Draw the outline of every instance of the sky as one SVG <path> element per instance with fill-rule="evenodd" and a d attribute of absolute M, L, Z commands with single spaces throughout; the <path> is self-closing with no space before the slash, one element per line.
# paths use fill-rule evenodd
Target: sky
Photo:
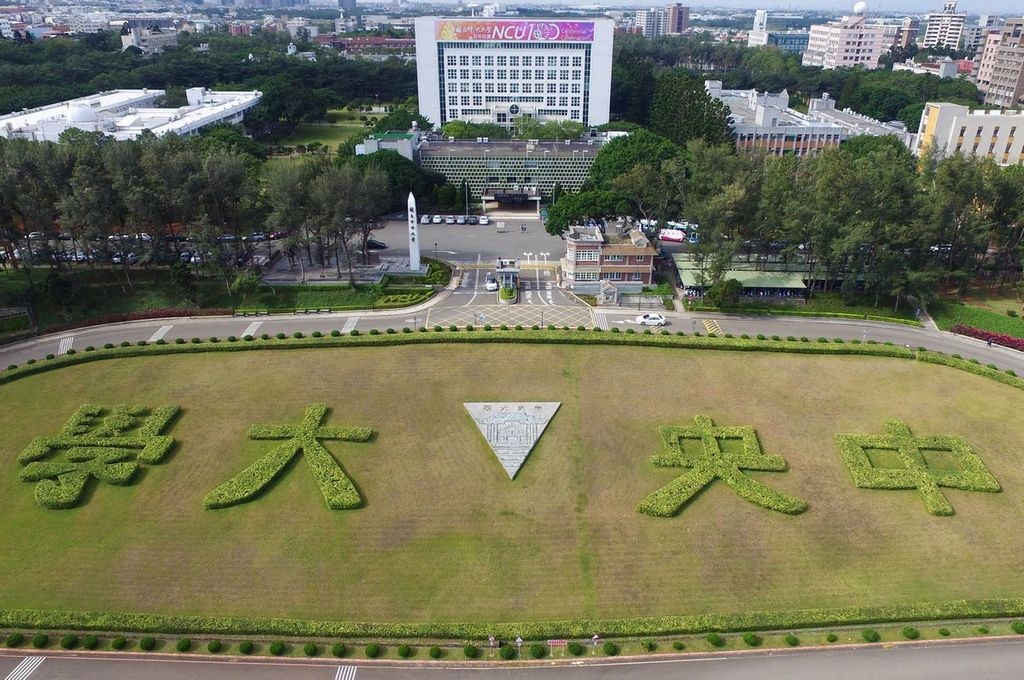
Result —
<path fill-rule="evenodd" d="M 776 11 L 811 9 L 845 11 L 852 8 L 853 1 L 833 0 L 766 0 L 765 4 L 752 5 L 750 0 L 716 0 L 712 3 L 688 2 L 680 0 L 689 5 L 693 13 L 717 7 L 744 9 L 763 8 Z M 960 0 L 957 10 L 973 14 L 991 14 L 1005 16 L 1024 16 L 1024 0 Z M 920 14 L 930 11 L 941 11 L 944 0 L 867 0 L 872 11 Z M 633 0 L 637 7 L 665 5 L 669 0 Z M 593 0 L 594 4 L 622 5 L 621 0 Z M 577 4 L 569 0 L 564 0 L 569 4 Z"/>

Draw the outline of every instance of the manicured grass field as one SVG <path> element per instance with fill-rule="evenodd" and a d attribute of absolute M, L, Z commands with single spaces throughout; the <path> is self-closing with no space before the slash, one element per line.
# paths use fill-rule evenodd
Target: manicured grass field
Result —
<path fill-rule="evenodd" d="M 328 113 L 333 122 L 321 124 L 299 124 L 291 135 L 280 140 L 279 145 L 286 146 L 307 145 L 317 141 L 333 150 L 340 144 L 357 132 L 367 134 L 371 132 L 373 128 L 364 126 L 359 117 L 364 115 L 371 120 L 376 120 L 381 114 L 333 110 Z"/>
<path fill-rule="evenodd" d="M 613 347 L 436 345 L 183 355 L 102 361 L 49 372 L 0 387 L 0 603 L 7 607 L 302 617 L 368 621 L 500 621 L 599 618 L 847 606 L 1023 595 L 1024 469 L 1020 464 L 1024 394 L 1008 386 L 944 367 L 884 359 Z M 180 444 L 165 463 L 147 468 L 137 483 L 129 487 L 95 486 L 82 508 L 47 511 L 34 504 L 31 484 L 19 481 L 16 455 L 36 436 L 54 434 L 80 403 L 180 404 L 184 411 L 170 432 Z M 788 472 L 752 472 L 750 476 L 807 502 L 808 511 L 791 517 L 746 502 L 717 481 L 671 519 L 636 513 L 638 501 L 685 470 L 653 467 L 648 456 L 659 451 L 658 426 L 688 423 L 702 412 L 719 424 L 755 426 L 765 452 L 786 457 Z M 951 434 L 965 436 L 1004 488 L 1000 494 L 945 490 L 957 513 L 952 517 L 929 516 L 917 492 L 856 489 L 832 439 L 835 432 L 880 433 L 885 418 L 899 418 L 918 435 Z M 250 424 L 296 423 L 310 402 L 324 402 L 335 409 L 327 424 L 372 426 L 379 434 L 369 443 L 328 442 L 366 501 L 364 509 L 329 511 L 301 457 L 263 497 L 217 512 L 202 510 L 203 496 L 266 453 L 274 443 L 247 439 Z M 561 407 L 515 481 L 510 481 L 462 407 L 462 401 L 562 401 Z"/>
<path fill-rule="evenodd" d="M 1011 317 L 1005 313 L 1006 309 L 1017 311 L 1018 306 L 1008 302 L 1001 311 L 996 311 L 989 305 L 983 307 L 970 304 L 960 304 L 948 301 L 942 301 L 931 304 L 929 310 L 940 329 L 947 330 L 959 324 L 1018 337 L 1024 337 L 1024 320 L 1018 317 Z"/>

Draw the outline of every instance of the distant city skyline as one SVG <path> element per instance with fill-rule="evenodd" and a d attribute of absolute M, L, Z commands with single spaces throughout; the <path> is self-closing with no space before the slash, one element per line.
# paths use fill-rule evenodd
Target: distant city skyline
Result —
<path fill-rule="evenodd" d="M 853 1 L 833 0 L 787 0 L 783 2 L 774 1 L 752 6 L 751 0 L 716 0 L 713 4 L 706 3 L 682 2 L 695 13 L 706 13 L 718 8 L 734 10 L 739 9 L 766 9 L 779 12 L 813 10 L 848 12 L 852 10 Z M 1019 0 L 959 0 L 957 10 L 976 15 L 985 14 L 1005 16 L 1024 16 L 1024 7 Z M 938 12 L 942 10 L 943 0 L 867 0 L 871 12 L 924 14 L 930 11 Z M 601 6 L 635 8 L 657 7 L 672 4 L 668 0 L 636 0 L 631 3 L 613 2 L 587 2 L 586 6 Z M 581 3 L 570 0 L 562 4 L 580 7 Z M 504 4 L 548 4 L 547 2 L 539 3 L 527 2 L 523 3 L 501 3 Z M 488 0 L 473 0 L 478 3 L 484 3 Z"/>

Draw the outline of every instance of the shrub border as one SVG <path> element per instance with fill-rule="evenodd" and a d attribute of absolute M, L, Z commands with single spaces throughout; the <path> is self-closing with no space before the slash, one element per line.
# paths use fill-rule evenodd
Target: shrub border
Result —
<path fill-rule="evenodd" d="M 383 623 L 244 617 L 183 616 L 131 613 L 0 608 L 0 627 L 40 630 L 64 630 L 203 635 L 269 635 L 347 638 L 355 637 L 468 640 L 494 635 L 540 640 L 561 637 L 588 637 L 597 629 L 607 636 L 626 637 L 699 633 L 797 629 L 830 626 L 1024 616 L 1024 597 L 877 606 L 629 618 L 622 619 L 489 623 Z M 885 344 L 874 344 L 760 340 L 660 334 L 621 334 L 592 331 L 545 330 L 541 331 L 493 330 L 480 333 L 459 330 L 427 332 L 425 328 L 416 333 L 285 338 L 241 343 L 200 342 L 196 343 L 117 347 L 67 355 L 10 368 L 0 374 L 0 385 L 57 368 L 106 359 L 189 353 L 337 347 L 365 347 L 448 343 L 563 344 L 777 352 L 803 354 L 876 356 L 916 360 L 955 368 L 1024 390 L 1024 380 L 1010 373 L 940 353 Z"/>

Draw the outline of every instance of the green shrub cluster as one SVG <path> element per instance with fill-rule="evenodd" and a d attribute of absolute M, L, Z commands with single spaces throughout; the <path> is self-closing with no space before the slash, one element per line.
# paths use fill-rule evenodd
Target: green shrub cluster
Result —
<path fill-rule="evenodd" d="M 347 646 L 343 643 L 339 643 L 332 644 L 331 651 L 332 655 L 336 657 L 341 658 L 345 656 L 347 652 Z"/>
<path fill-rule="evenodd" d="M 503 645 L 499 650 L 499 655 L 501 659 L 506 660 L 513 660 L 516 656 L 516 649 L 511 645 Z"/>
<path fill-rule="evenodd" d="M 402 658 L 410 658 L 413 654 L 413 649 L 410 645 L 402 643 L 404 644 L 399 645 L 397 651 L 398 655 Z"/>
<path fill-rule="evenodd" d="M 120 650 L 124 649 L 127 645 L 127 639 L 122 636 L 117 636 L 111 640 L 111 648 L 115 650 Z"/>
<path fill-rule="evenodd" d="M 714 647 L 721 647 L 725 645 L 726 641 L 720 634 L 716 633 L 711 633 L 706 636 L 707 642 Z"/>
<path fill-rule="evenodd" d="M 615 656 L 620 652 L 619 648 L 617 644 L 611 641 L 607 641 L 603 643 L 602 648 L 603 653 L 607 656 Z"/>
<path fill-rule="evenodd" d="M 209 653 L 216 654 L 220 652 L 223 648 L 222 643 L 218 640 L 212 640 L 207 644 L 207 649 Z"/>
<path fill-rule="evenodd" d="M 39 633 L 34 635 L 32 639 L 32 646 L 38 649 L 45 648 L 49 643 L 49 636 L 43 633 Z"/>
<path fill-rule="evenodd" d="M 82 640 L 82 648 L 89 650 L 93 650 L 97 648 L 99 643 L 99 639 L 93 635 L 86 635 Z"/>
<path fill-rule="evenodd" d="M 248 655 L 252 653 L 254 649 L 254 644 L 250 641 L 244 641 L 239 644 L 239 651 L 243 654 Z"/>
<path fill-rule="evenodd" d="M 871 628 L 862 630 L 862 638 L 867 642 L 871 643 L 878 642 L 881 637 L 878 632 Z"/>
<path fill-rule="evenodd" d="M 192 641 L 188 638 L 183 638 L 178 640 L 175 647 L 177 651 L 182 653 L 187 652 L 192 648 Z"/>
<path fill-rule="evenodd" d="M 749 646 L 754 647 L 759 646 L 762 642 L 762 638 L 759 636 L 751 632 L 747 632 L 743 634 L 743 639 L 745 643 Z"/>
<path fill-rule="evenodd" d="M 309 657 L 313 657 L 317 655 L 319 651 L 318 645 L 312 642 L 306 642 L 303 647 L 303 652 L 305 656 Z"/>
<path fill-rule="evenodd" d="M 375 643 L 369 643 L 364 649 L 364 653 L 367 658 L 375 658 L 380 655 L 381 651 L 381 646 Z"/>
<path fill-rule="evenodd" d="M 479 648 L 472 644 L 468 644 L 463 646 L 463 653 L 466 658 L 471 659 L 476 659 L 479 655 Z"/>
<path fill-rule="evenodd" d="M 5 639 L 5 646 L 12 648 L 20 646 L 24 641 L 24 635 L 21 633 L 12 633 L 7 635 Z"/>
<path fill-rule="evenodd" d="M 152 651 L 156 646 L 156 638 L 149 636 L 147 636 L 140 639 L 139 644 L 139 648 L 145 651 Z"/>
<path fill-rule="evenodd" d="M 784 642 L 789 646 L 799 646 L 799 640 L 797 636 L 793 633 L 789 633 L 784 636 Z"/>
<path fill-rule="evenodd" d="M 79 643 L 79 639 L 77 635 L 71 634 L 67 634 L 62 637 L 60 641 L 60 645 L 62 649 L 69 650 L 73 649 L 77 647 Z"/>
<path fill-rule="evenodd" d="M 269 651 L 272 655 L 277 656 L 283 655 L 286 650 L 286 647 L 284 643 L 280 641 L 273 641 L 269 646 Z"/>
<path fill-rule="evenodd" d="M 917 628 L 910 626 L 904 626 L 901 631 L 904 637 L 909 640 L 917 640 L 920 636 L 920 632 Z"/>
<path fill-rule="evenodd" d="M 428 652 L 429 656 L 433 659 L 440 659 L 443 655 L 443 650 L 438 646 L 434 645 L 429 648 Z"/>

